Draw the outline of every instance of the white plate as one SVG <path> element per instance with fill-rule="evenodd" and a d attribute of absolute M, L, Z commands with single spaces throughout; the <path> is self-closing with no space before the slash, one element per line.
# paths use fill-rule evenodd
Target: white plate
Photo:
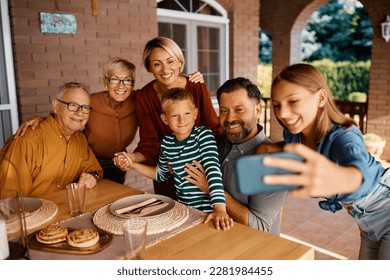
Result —
<path fill-rule="evenodd" d="M 111 213 L 116 216 L 123 218 L 128 218 L 128 216 L 116 213 L 116 210 L 121 209 L 128 206 L 135 205 L 142 202 L 152 198 L 160 199 L 164 202 L 165 202 L 169 204 L 163 208 L 162 208 L 151 213 L 143 216 L 144 217 L 151 217 L 160 215 L 167 212 L 172 209 L 175 205 L 175 201 L 170 198 L 162 195 L 152 194 L 142 194 L 140 195 L 134 195 L 122 198 L 112 203 L 109 208 Z"/>
<path fill-rule="evenodd" d="M 30 213 L 30 214 L 38 210 L 42 205 L 43 204 L 41 200 L 36 198 L 28 197 L 23 197 L 23 201 L 24 209 L 26 213 Z"/>

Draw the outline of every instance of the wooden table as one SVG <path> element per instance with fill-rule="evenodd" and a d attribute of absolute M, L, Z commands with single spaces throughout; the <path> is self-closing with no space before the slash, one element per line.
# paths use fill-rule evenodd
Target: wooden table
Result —
<path fill-rule="evenodd" d="M 289 240 L 253 229 L 243 225 L 236 223 L 232 229 L 228 231 L 217 231 L 211 223 L 196 225 L 168 239 L 162 241 L 148 248 L 146 254 L 146 259 L 181 259 L 185 260 L 194 259 L 224 259 L 228 260 L 243 259 L 291 260 L 292 259 L 314 259 L 314 249 Z M 108 180 L 101 180 L 96 187 L 87 191 L 86 196 L 86 212 L 94 211 L 101 207 L 113 202 L 120 198 L 131 195 L 142 194 L 143 192 L 133 188 L 118 184 Z M 49 222 L 54 223 L 62 221 L 70 217 L 66 194 L 64 190 L 43 196 L 43 198 L 55 202 L 59 207 L 58 213 L 54 219 Z"/>
<path fill-rule="evenodd" d="M 183 232 L 178 234 L 173 237 L 148 248 L 146 252 L 146 259 L 163 259 L 178 260 L 182 259 L 207 260 L 283 260 L 303 259 L 314 260 L 314 249 L 281 237 L 262 232 L 237 223 L 228 231 L 217 231 L 211 223 L 207 224 L 200 224 Z"/>

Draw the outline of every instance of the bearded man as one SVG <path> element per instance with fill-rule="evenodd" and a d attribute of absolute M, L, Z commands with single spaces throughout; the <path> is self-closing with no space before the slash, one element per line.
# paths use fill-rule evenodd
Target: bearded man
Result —
<path fill-rule="evenodd" d="M 281 209 L 287 196 L 287 191 L 262 193 L 258 195 L 244 195 L 238 191 L 235 175 L 235 161 L 241 156 L 254 154 L 257 147 L 261 144 L 271 142 L 265 134 L 263 128 L 258 122 L 261 112 L 261 94 L 257 86 L 245 78 L 239 77 L 226 81 L 217 91 L 217 97 L 219 104 L 219 120 L 225 134 L 225 140 L 219 148 L 220 160 L 225 191 L 227 211 L 234 221 L 251 227 L 256 229 L 278 235 L 280 232 Z M 207 191 L 208 187 L 201 183 L 203 181 L 201 171 L 203 166 L 197 165 L 197 169 L 187 164 L 187 171 L 190 176 L 186 179 L 191 181 L 204 191 Z"/>

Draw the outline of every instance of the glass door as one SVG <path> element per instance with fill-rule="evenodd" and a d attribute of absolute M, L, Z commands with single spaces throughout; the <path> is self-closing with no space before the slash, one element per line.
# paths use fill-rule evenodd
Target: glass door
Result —
<path fill-rule="evenodd" d="M 0 6 L 1 10 L 0 19 L 0 27 L 1 31 L 0 42 L 0 115 L 0 147 L 4 146 L 4 143 L 16 130 L 19 125 L 18 117 L 16 92 L 13 61 L 10 26 L 9 21 L 8 4 L 7 0 L 0 0 Z"/>

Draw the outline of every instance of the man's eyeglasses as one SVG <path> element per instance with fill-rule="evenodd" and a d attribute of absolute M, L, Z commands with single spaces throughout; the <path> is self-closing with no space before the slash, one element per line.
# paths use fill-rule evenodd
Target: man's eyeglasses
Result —
<path fill-rule="evenodd" d="M 129 79 L 122 80 L 115 77 L 105 77 L 109 82 L 109 83 L 113 85 L 117 85 L 122 82 L 123 85 L 126 86 L 132 86 L 133 82 L 133 80 Z"/>
<path fill-rule="evenodd" d="M 57 100 L 57 101 L 66 105 L 67 105 L 67 109 L 72 112 L 77 112 L 81 107 L 81 112 L 85 114 L 89 114 L 92 110 L 92 107 L 87 105 L 80 105 L 76 103 L 70 102 L 66 102 L 62 100 L 58 99 Z"/>

